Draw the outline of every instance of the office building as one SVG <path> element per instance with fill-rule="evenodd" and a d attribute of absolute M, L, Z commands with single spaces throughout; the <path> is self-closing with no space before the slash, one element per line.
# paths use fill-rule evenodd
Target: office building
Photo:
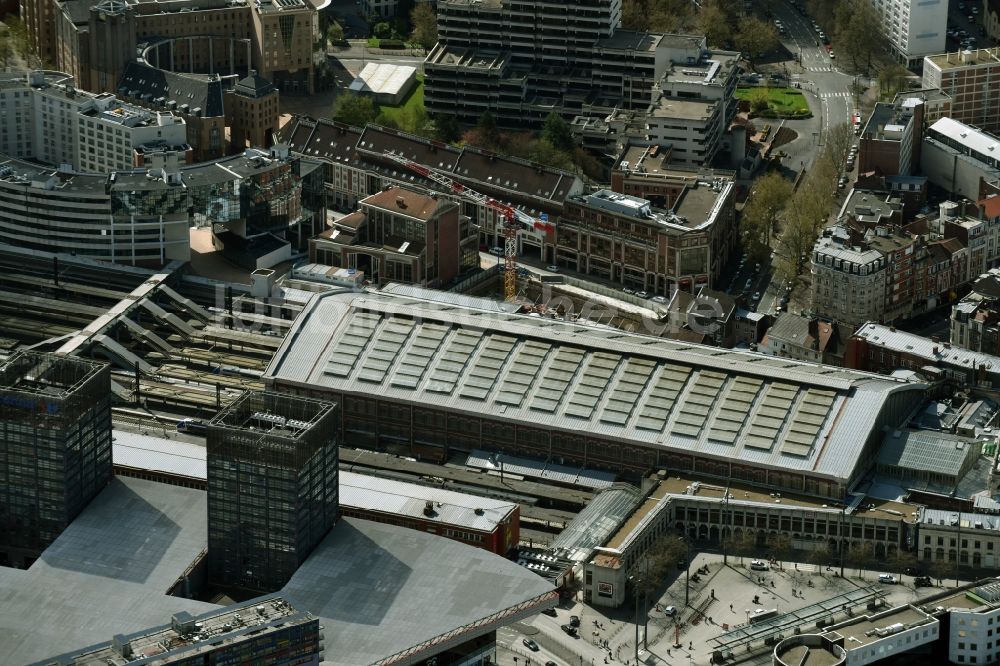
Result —
<path fill-rule="evenodd" d="M 191 2 L 158 2 L 154 0 L 104 1 L 91 5 L 73 0 L 25 0 L 24 9 L 30 39 L 36 44 L 44 61 L 72 75 L 80 88 L 97 92 L 115 91 L 130 62 L 138 61 L 169 72 L 193 74 L 249 75 L 251 69 L 283 91 L 314 94 L 312 50 L 317 23 L 316 8 L 302 0 L 276 0 L 248 2 L 243 0 L 200 0 L 195 7 Z"/>
<path fill-rule="evenodd" d="M 954 196 L 977 200 L 984 195 L 984 181 L 993 181 L 1000 177 L 1000 155 L 996 154 L 1000 145 L 1000 137 L 980 130 L 951 118 L 942 118 L 926 129 L 921 150 L 921 170 L 931 184 L 938 186 Z"/>
<path fill-rule="evenodd" d="M 1000 134 L 1000 90 L 995 83 L 1000 73 L 1000 47 L 939 53 L 925 57 L 923 62 L 922 87 L 939 89 L 951 98 L 949 118 L 992 134 Z"/>
<path fill-rule="evenodd" d="M 917 68 L 925 56 L 943 52 L 946 46 L 946 29 L 948 22 L 948 2 L 944 0 L 870 0 L 882 19 L 882 30 L 888 42 L 889 50 L 908 68 Z"/>
<path fill-rule="evenodd" d="M 459 451 L 482 449 L 619 472 L 655 469 L 697 470 L 716 478 L 748 479 L 776 490 L 797 490 L 821 497 L 843 497 L 848 486 L 862 474 L 882 437 L 882 426 L 895 427 L 924 396 L 924 384 L 836 369 L 818 372 L 815 365 L 571 323 L 511 314 L 497 315 L 495 302 L 437 303 L 414 296 L 326 292 L 310 300 L 264 374 L 265 385 L 275 390 L 290 391 L 342 403 L 342 437 L 354 446 L 443 462 Z"/>
<path fill-rule="evenodd" d="M 94 94 L 78 90 L 65 74 L 37 71 L 26 73 L 0 75 L 0 153 L 19 159 L 35 160 L 57 166 L 65 165 L 72 171 L 105 173 L 118 170 L 127 170 L 139 165 L 138 153 L 145 147 L 168 146 L 183 153 L 188 153 L 186 124 L 183 119 L 166 110 L 154 112 L 123 102 L 110 93 Z"/>
<path fill-rule="evenodd" d="M 473 124 L 482 113 L 489 111 L 500 125 L 510 127 L 539 126 L 551 111 L 570 119 L 579 116 L 602 118 L 618 108 L 645 110 L 660 99 L 656 87 L 672 64 L 695 64 L 711 59 L 702 36 L 640 33 L 619 28 L 622 4 L 600 0 L 587 0 L 581 3 L 555 2 L 539 6 L 522 0 L 446 0 L 438 3 L 438 43 L 425 59 L 425 99 L 428 112 L 458 114 L 460 121 Z"/>
<path fill-rule="evenodd" d="M 479 266 L 478 245 L 478 231 L 465 216 L 459 214 L 459 205 L 452 201 L 401 187 L 392 187 L 360 201 L 360 210 L 336 221 L 333 226 L 310 241 L 310 260 L 324 264 L 358 270 L 376 284 L 399 282 L 435 287 L 446 284 L 463 271 Z"/>
<path fill-rule="evenodd" d="M 919 167 L 923 125 L 923 101 L 918 97 L 908 97 L 892 104 L 877 103 L 860 134 L 858 162 L 859 174 L 874 171 L 887 176 L 912 176 Z"/>
<path fill-rule="evenodd" d="M 82 359 L 29 351 L 19 353 L 0 365 L 0 541 L 0 564 L 11 566 L 28 566 L 67 526 L 112 479 L 110 387 L 110 368 L 104 364 Z"/>
<path fill-rule="evenodd" d="M 221 587 L 273 592 L 284 586 L 338 519 L 338 408 L 336 404 L 269 392 L 247 392 L 219 413 L 209 424 L 207 443 L 208 499 L 208 567 L 210 582 Z"/>
<path fill-rule="evenodd" d="M 669 210 L 655 209 L 648 200 L 607 190 L 567 198 L 562 216 L 556 230 L 555 264 L 618 283 L 630 288 L 666 297 L 671 296 L 674 288 L 692 292 L 699 286 L 715 287 L 722 269 L 735 247 L 734 187 L 731 180 L 696 180 L 678 195 Z"/>
<path fill-rule="evenodd" d="M 864 614 L 827 626 L 817 623 L 817 633 L 802 632 L 779 641 L 773 651 L 773 666 L 793 666 L 809 663 L 861 666 L 883 662 L 891 656 L 914 663 L 927 660 L 926 650 L 940 639 L 943 632 L 938 619 L 921 608 L 910 604 Z"/>
<path fill-rule="evenodd" d="M 323 202 L 323 173 L 318 162 L 290 155 L 278 145 L 267 152 L 249 149 L 242 154 L 194 165 L 183 163 L 188 153 L 154 145 L 135 153 L 142 167 L 108 174 L 83 173 L 0 156 L 0 241 L 18 247 L 53 252 L 70 252 L 93 259 L 137 265 L 160 266 L 172 260 L 187 261 L 190 257 L 190 227 L 212 225 L 214 242 L 230 261 L 253 268 L 265 268 L 289 258 L 294 247 L 305 250 L 309 238 L 320 231 L 326 214 Z"/>
<path fill-rule="evenodd" d="M 299 611 L 279 595 L 270 595 L 197 615 L 182 611 L 172 614 L 169 624 L 129 634 L 116 634 L 111 641 L 37 662 L 34 666 L 80 666 L 84 664 L 155 666 L 185 666 L 196 663 L 227 664 L 265 663 L 274 666 L 318 666 L 323 645 L 320 635 L 319 620 L 307 612 Z"/>

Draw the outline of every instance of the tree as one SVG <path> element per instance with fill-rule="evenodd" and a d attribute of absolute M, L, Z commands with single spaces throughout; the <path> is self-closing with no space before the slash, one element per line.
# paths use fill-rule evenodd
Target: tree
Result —
<path fill-rule="evenodd" d="M 10 43 L 14 53 L 21 58 L 28 60 L 32 50 L 31 43 L 31 36 L 24 22 L 17 15 L 4 20 L 7 26 L 7 33 L 10 39 Z"/>
<path fill-rule="evenodd" d="M 722 7 L 717 0 L 706 0 L 702 5 L 697 15 L 697 31 L 705 35 L 708 45 L 717 47 L 729 42 L 732 36 L 732 31 L 730 25 L 730 17 Z"/>
<path fill-rule="evenodd" d="M 759 115 L 768 109 L 770 102 L 770 96 L 767 87 L 756 87 L 750 90 L 749 99 L 750 109 L 752 114 Z"/>
<path fill-rule="evenodd" d="M 436 130 L 435 135 L 438 140 L 450 143 L 456 141 L 460 138 L 462 131 L 461 127 L 455 115 L 449 114 L 439 114 L 433 120 Z"/>
<path fill-rule="evenodd" d="M 838 5 L 836 11 L 836 36 L 842 56 L 846 54 L 850 59 L 855 70 L 862 68 L 867 73 L 871 71 L 872 59 L 877 50 L 881 50 L 886 42 L 881 25 L 881 18 L 877 11 L 869 0 L 845 0 Z"/>
<path fill-rule="evenodd" d="M 896 63 L 882 68 L 878 78 L 879 82 L 880 98 L 886 100 L 890 100 L 899 92 L 907 89 L 910 73 L 903 65 Z"/>
<path fill-rule="evenodd" d="M 372 29 L 373 36 L 379 39 L 390 39 L 392 36 L 392 27 L 387 21 L 382 21 L 375 24 Z"/>
<path fill-rule="evenodd" d="M 500 134 L 494 116 L 487 111 L 482 114 L 478 120 L 476 129 L 482 143 L 481 147 L 491 149 L 495 149 L 499 146 L 500 140 Z"/>
<path fill-rule="evenodd" d="M 411 15 L 415 7 L 414 0 L 399 0 L 396 9 L 393 25 L 395 31 L 399 36 L 409 35 L 413 29 Z"/>
<path fill-rule="evenodd" d="M 327 30 L 326 37 L 328 43 L 336 45 L 342 45 L 345 39 L 345 34 L 343 28 L 335 21 L 330 24 Z"/>
<path fill-rule="evenodd" d="M 955 562 L 950 562 L 942 557 L 933 560 L 929 563 L 928 570 L 930 576 L 936 580 L 938 585 L 942 585 L 944 578 L 949 576 L 955 569 Z"/>
<path fill-rule="evenodd" d="M 553 111 L 547 116 L 542 129 L 542 137 L 558 150 L 566 152 L 571 152 L 575 145 L 569 126 L 566 122 L 560 115 Z"/>
<path fill-rule="evenodd" d="M 370 97 L 349 93 L 338 96 L 332 112 L 333 120 L 354 126 L 362 127 L 375 120 L 378 115 L 378 110 Z"/>
<path fill-rule="evenodd" d="M 735 36 L 735 41 L 738 48 L 745 53 L 746 57 L 752 68 L 756 69 L 755 63 L 759 56 L 777 47 L 779 43 L 778 33 L 774 25 L 756 17 L 752 17 L 744 20 Z"/>
<path fill-rule="evenodd" d="M 753 187 L 749 200 L 742 213 L 740 229 L 744 248 L 752 262 L 764 259 L 769 255 L 776 220 L 787 204 L 792 192 L 792 184 L 780 174 L 772 172 L 761 177 Z"/>
<path fill-rule="evenodd" d="M 413 28 L 411 35 L 411 40 L 429 51 L 437 43 L 437 20 L 436 15 L 430 3 L 423 2 L 415 6 L 410 13 L 410 21 Z"/>
<path fill-rule="evenodd" d="M 825 138 L 826 145 L 823 157 L 832 166 L 834 173 L 838 173 L 845 163 L 850 149 L 854 144 L 854 134 L 849 124 L 845 123 L 840 123 L 829 128 L 826 133 Z"/>
<path fill-rule="evenodd" d="M 849 552 L 849 560 L 852 566 L 858 568 L 858 577 L 862 579 L 864 571 L 870 569 L 878 560 L 874 552 L 874 544 L 870 543 L 864 543 L 861 547 L 853 549 Z"/>
<path fill-rule="evenodd" d="M 14 54 L 14 49 L 11 38 L 8 31 L 0 32 L 0 65 L 6 68 Z"/>

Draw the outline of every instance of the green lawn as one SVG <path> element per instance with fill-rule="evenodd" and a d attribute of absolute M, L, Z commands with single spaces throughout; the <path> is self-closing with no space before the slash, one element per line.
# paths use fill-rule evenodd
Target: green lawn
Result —
<path fill-rule="evenodd" d="M 766 91 L 770 110 L 782 115 L 797 116 L 804 116 L 809 114 L 809 106 L 803 94 L 798 90 L 785 87 L 742 87 L 737 89 L 735 95 L 738 100 L 751 100 L 755 91 Z"/>
<path fill-rule="evenodd" d="M 379 107 L 380 112 L 393 119 L 399 122 L 406 109 L 417 107 L 423 108 L 424 104 L 424 78 L 422 74 L 417 74 L 417 83 L 404 100 L 402 104 L 398 106 L 387 106 L 383 105 Z"/>

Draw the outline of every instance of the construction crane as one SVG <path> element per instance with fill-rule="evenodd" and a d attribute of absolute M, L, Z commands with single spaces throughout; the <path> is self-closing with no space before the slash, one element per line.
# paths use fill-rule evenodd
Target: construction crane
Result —
<path fill-rule="evenodd" d="M 385 151 L 384 156 L 420 175 L 433 181 L 446 188 L 451 192 L 468 200 L 476 202 L 498 213 L 503 217 L 504 253 L 505 266 L 504 273 L 504 292 L 506 301 L 513 301 L 516 296 L 516 270 L 517 232 L 520 227 L 542 230 L 551 230 L 551 225 L 536 219 L 508 205 L 475 191 L 448 177 L 433 171 L 425 166 L 391 151 Z"/>

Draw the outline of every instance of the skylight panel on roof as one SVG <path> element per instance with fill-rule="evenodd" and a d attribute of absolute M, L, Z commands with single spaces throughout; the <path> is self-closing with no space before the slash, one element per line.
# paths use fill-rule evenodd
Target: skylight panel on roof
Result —
<path fill-rule="evenodd" d="M 679 394 L 691 373 L 689 369 L 679 366 L 665 365 L 662 369 L 639 412 L 636 427 L 647 430 L 662 431 Z"/>

